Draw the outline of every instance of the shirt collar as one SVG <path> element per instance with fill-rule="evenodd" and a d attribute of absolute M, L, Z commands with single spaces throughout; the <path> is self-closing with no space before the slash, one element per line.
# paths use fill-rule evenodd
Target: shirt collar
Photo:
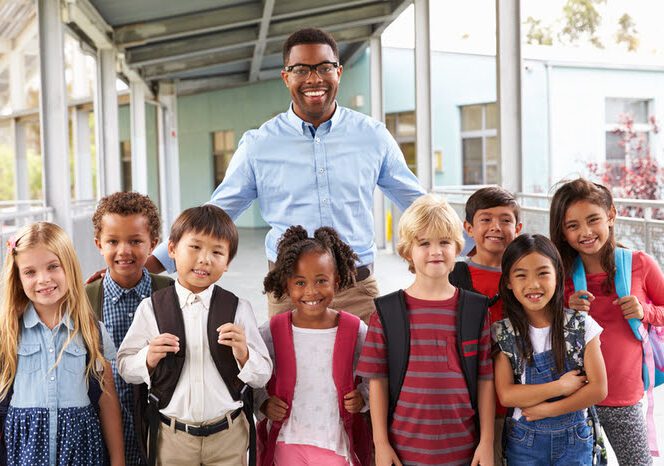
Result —
<path fill-rule="evenodd" d="M 42 322 L 32 302 L 27 307 L 23 315 L 23 323 L 26 328 L 31 328 Z M 69 312 L 66 312 L 61 319 L 60 324 L 64 324 L 69 330 L 74 330 L 74 325 Z"/>
<path fill-rule="evenodd" d="M 311 130 L 309 128 L 314 126 L 312 124 L 304 121 L 293 111 L 293 104 L 291 101 L 287 114 L 287 118 L 291 125 L 298 131 L 308 137 L 312 136 Z M 324 133 L 329 133 L 331 130 L 337 123 L 340 117 L 340 107 L 335 100 L 335 111 L 330 119 L 322 123 L 315 131 L 317 134 L 319 130 Z"/>
<path fill-rule="evenodd" d="M 104 294 L 112 299 L 113 302 L 117 301 L 124 295 L 128 294 L 133 291 L 140 297 L 143 298 L 149 297 L 151 293 L 151 278 L 146 268 L 143 268 L 141 280 L 137 284 L 137 285 L 130 289 L 123 288 L 112 279 L 109 271 L 107 270 L 103 280 Z"/>
<path fill-rule="evenodd" d="M 180 308 L 183 309 L 186 305 L 190 305 L 196 302 L 200 302 L 207 310 L 209 310 L 214 284 L 211 285 L 200 293 L 194 293 L 181 285 L 178 280 L 176 280 L 175 287 L 178 298 Z"/>

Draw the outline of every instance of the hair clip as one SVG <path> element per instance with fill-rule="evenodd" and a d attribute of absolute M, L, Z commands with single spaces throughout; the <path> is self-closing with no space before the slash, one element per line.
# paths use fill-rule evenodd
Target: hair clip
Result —
<path fill-rule="evenodd" d="M 6 241 L 7 250 L 9 254 L 13 254 L 16 248 L 17 240 L 14 236 L 12 236 Z"/>

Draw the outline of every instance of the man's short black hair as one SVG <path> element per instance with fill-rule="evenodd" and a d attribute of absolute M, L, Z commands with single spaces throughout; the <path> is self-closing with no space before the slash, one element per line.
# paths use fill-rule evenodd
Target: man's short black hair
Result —
<path fill-rule="evenodd" d="M 328 33 L 319 29 L 313 28 L 306 28 L 297 31 L 290 35 L 286 40 L 283 47 L 283 54 L 284 66 L 288 63 L 290 52 L 294 46 L 304 44 L 326 44 L 330 46 L 336 59 L 339 60 L 339 56 L 337 44 L 334 38 Z"/>

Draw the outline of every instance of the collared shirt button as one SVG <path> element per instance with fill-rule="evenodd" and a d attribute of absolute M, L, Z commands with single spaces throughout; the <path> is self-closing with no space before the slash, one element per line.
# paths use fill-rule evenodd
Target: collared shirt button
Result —
<path fill-rule="evenodd" d="M 326 198 L 325 198 L 321 201 L 323 201 L 323 203 L 327 204 L 328 203 L 328 199 Z"/>
<path fill-rule="evenodd" d="M 53 377 L 52 375 L 50 378 L 51 381 L 54 381 L 55 379 L 54 375 Z"/>
<path fill-rule="evenodd" d="M 317 137 L 314 139 L 316 143 L 320 143 L 320 137 Z"/>
<path fill-rule="evenodd" d="M 320 174 L 324 173 L 325 169 L 324 168 L 320 168 L 319 171 L 319 173 L 322 173 Z"/>
<path fill-rule="evenodd" d="M 49 348 L 49 352 L 52 353 L 54 352 L 54 348 Z"/>

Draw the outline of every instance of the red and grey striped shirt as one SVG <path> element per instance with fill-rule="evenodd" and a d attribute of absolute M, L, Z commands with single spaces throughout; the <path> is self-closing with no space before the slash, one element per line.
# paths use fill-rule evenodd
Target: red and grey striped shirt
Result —
<path fill-rule="evenodd" d="M 474 412 L 471 406 L 468 390 L 461 368 L 456 342 L 456 310 L 458 299 L 458 290 L 451 299 L 440 301 L 419 300 L 406 294 L 406 304 L 409 312 L 410 330 L 410 356 L 403 384 L 390 428 L 390 442 L 404 465 L 457 465 L 468 464 L 472 459 L 477 439 L 473 420 Z M 388 377 L 387 350 L 380 319 L 375 312 L 371 317 L 366 339 L 357 369 L 358 375 L 369 378 Z M 480 379 L 489 380 L 493 378 L 492 362 L 490 354 L 490 334 L 488 313 L 479 344 L 480 359 L 479 374 Z"/>

